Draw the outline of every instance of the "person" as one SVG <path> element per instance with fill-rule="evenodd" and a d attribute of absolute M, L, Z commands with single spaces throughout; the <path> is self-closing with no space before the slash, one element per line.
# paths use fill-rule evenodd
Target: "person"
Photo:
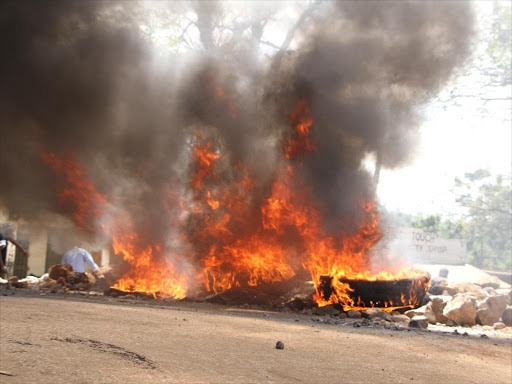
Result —
<path fill-rule="evenodd" d="M 0 261 L 0 277 L 4 277 L 7 272 L 6 266 L 7 262 L 7 247 L 9 242 L 16 246 L 24 255 L 28 257 L 28 251 L 23 248 L 18 242 L 11 237 L 4 235 L 4 232 L 0 232 L 0 250 L 1 256 Z"/>
<path fill-rule="evenodd" d="M 73 249 L 69 250 L 63 255 L 62 259 L 61 264 L 68 264 L 72 266 L 73 271 L 80 272 L 85 272 L 85 264 L 87 263 L 93 272 L 97 272 L 99 267 L 94 261 L 90 253 L 86 250 L 78 247 L 74 247 Z"/>

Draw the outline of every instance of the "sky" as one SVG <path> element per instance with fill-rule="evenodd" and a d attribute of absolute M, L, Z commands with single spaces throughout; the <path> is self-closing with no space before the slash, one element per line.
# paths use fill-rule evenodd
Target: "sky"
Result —
<path fill-rule="evenodd" d="M 377 193 L 380 201 L 388 210 L 412 214 L 424 214 L 439 213 L 447 216 L 458 211 L 452 191 L 455 177 L 462 176 L 467 172 L 472 172 L 480 168 L 488 169 L 493 174 L 511 174 L 512 160 L 512 132 L 510 120 L 495 118 L 491 115 L 481 116 L 471 108 L 469 102 L 465 105 L 449 107 L 446 111 L 433 107 L 425 111 L 426 119 L 420 130 L 419 146 L 411 162 L 401 169 L 381 171 Z"/>
<path fill-rule="evenodd" d="M 380 203 L 390 211 L 398 211 L 409 214 L 441 214 L 446 217 L 460 213 L 452 191 L 455 177 L 463 177 L 464 173 L 471 172 L 481 168 L 489 170 L 493 174 L 512 175 L 512 100 L 485 102 L 476 97 L 458 99 L 454 102 L 435 102 L 423 110 L 424 120 L 420 130 L 418 147 L 411 161 L 401 169 L 389 170 L 382 170 L 377 191 Z M 454 82 L 463 87 L 465 95 L 479 92 L 480 73 L 476 72 L 469 76 L 455 78 Z M 474 2 L 479 23 L 477 30 L 483 27 L 482 22 L 492 11 L 492 1 Z M 486 89 L 490 97 L 512 97 L 512 85 L 499 89 Z M 478 55 L 486 46 L 486 38 L 479 32 L 474 54 Z M 503 2 L 510 7 L 511 2 Z"/>

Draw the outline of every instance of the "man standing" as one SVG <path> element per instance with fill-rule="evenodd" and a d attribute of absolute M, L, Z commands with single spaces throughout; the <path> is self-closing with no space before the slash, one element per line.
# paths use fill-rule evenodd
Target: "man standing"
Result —
<path fill-rule="evenodd" d="M 84 249 L 78 247 L 74 247 L 74 248 L 68 251 L 64 254 L 62 259 L 61 264 L 68 264 L 72 266 L 73 271 L 78 272 L 85 272 L 85 264 L 87 263 L 93 272 L 97 271 L 99 267 L 94 261 L 90 253 Z"/>
<path fill-rule="evenodd" d="M 4 277 L 7 272 L 6 266 L 7 258 L 7 247 L 9 241 L 16 246 L 22 252 L 28 257 L 28 251 L 26 250 L 15 240 L 13 238 L 3 234 L 3 232 L 7 233 L 11 230 L 6 230 L 0 233 L 0 251 L 1 255 L 0 262 L 0 277 Z"/>

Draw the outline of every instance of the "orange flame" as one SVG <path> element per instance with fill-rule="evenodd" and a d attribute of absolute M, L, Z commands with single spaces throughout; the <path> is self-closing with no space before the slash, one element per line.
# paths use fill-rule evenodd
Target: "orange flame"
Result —
<path fill-rule="evenodd" d="M 113 288 L 129 292 L 142 292 L 150 294 L 154 296 L 171 297 L 178 299 L 185 298 L 188 284 L 187 277 L 185 274 L 178 274 L 172 262 L 162 256 L 162 247 L 159 245 L 148 245 L 144 247 L 140 247 L 141 240 L 135 232 L 127 231 L 124 225 L 119 235 L 112 235 L 114 253 L 122 255 L 124 260 L 132 265 L 131 270 L 116 282 Z"/>
<path fill-rule="evenodd" d="M 372 273 L 369 262 L 370 250 L 382 237 L 378 224 L 377 205 L 372 201 L 360 202 L 361 219 L 353 233 L 331 234 L 324 229 L 321 211 L 315 205 L 311 190 L 302 181 L 300 175 L 301 163 L 291 161 L 318 150 L 311 137 L 313 120 L 307 99 L 303 98 L 298 101 L 296 109 L 288 114 L 291 131 L 282 148 L 283 156 L 290 162 L 279 170 L 268 194 L 261 200 L 255 201 L 255 183 L 250 172 L 238 161 L 226 170 L 224 166 L 230 162 L 229 156 L 222 157 L 220 144 L 215 145 L 197 133 L 192 151 L 192 172 L 190 178 L 191 199 L 179 198 L 180 215 L 186 218 L 188 225 L 176 224 L 176 230 L 193 249 L 187 258 L 197 269 L 194 284 L 180 269 L 180 257 L 167 258 L 168 251 L 159 243 L 149 244 L 137 235 L 129 217 L 123 210 L 116 211 L 105 231 L 112 238 L 113 248 L 133 268 L 113 286 L 124 291 L 146 292 L 154 295 L 183 298 L 195 290 L 198 281 L 209 292 L 218 293 L 234 287 L 255 286 L 287 280 L 305 270 L 310 273 L 316 288 L 315 299 L 319 305 L 339 304 L 345 309 L 362 309 L 374 306 L 382 307 L 386 310 L 418 305 L 419 300 L 413 291 L 399 298 L 382 302 L 363 302 L 345 280 L 395 280 L 423 275 L 407 268 Z M 89 220 L 102 216 L 101 208 L 92 209 L 93 217 L 83 215 L 90 206 L 100 207 L 107 202 L 84 177 L 80 164 L 69 165 L 53 155 L 46 155 L 42 158 L 59 174 L 63 173 L 69 185 L 58 193 L 60 200 L 73 202 L 78 226 L 85 226 Z M 217 98 L 226 100 L 226 93 L 219 87 L 215 87 Z M 423 289 L 429 282 L 421 280 L 414 288 Z M 222 165 L 222 180 L 231 180 L 222 184 L 217 173 Z M 331 294 L 324 297 L 326 280 Z M 163 207 L 169 211 L 171 202 L 165 200 Z M 70 188 L 74 193 L 65 192 Z"/>
<path fill-rule="evenodd" d="M 306 99 L 300 99 L 296 110 L 288 114 L 288 118 L 291 124 L 294 126 L 295 130 L 292 134 L 291 138 L 285 146 L 285 156 L 288 160 L 317 150 L 316 146 L 310 138 L 310 132 L 313 122 L 309 106 Z"/>
<path fill-rule="evenodd" d="M 54 153 L 42 149 L 41 154 L 42 160 L 52 169 L 59 178 L 57 182 L 57 197 L 59 205 L 64 211 L 71 211 L 78 228 L 92 230 L 94 222 L 101 217 L 106 201 L 104 196 L 96 191 L 94 186 L 87 177 L 81 164 L 75 161 L 72 157 L 64 158 L 60 158 Z"/>

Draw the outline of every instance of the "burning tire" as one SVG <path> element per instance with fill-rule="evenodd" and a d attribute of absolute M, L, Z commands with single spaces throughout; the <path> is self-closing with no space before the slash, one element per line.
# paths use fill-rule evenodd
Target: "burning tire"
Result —
<path fill-rule="evenodd" d="M 362 310 L 375 307 L 388 311 L 399 309 L 411 308 L 415 308 L 421 305 L 428 290 L 431 277 L 428 273 L 423 276 L 403 279 L 391 280 L 368 280 L 340 278 L 336 280 L 331 276 L 320 276 L 320 284 L 318 288 L 318 293 L 321 297 L 323 302 L 339 303 L 345 310 Z"/>

